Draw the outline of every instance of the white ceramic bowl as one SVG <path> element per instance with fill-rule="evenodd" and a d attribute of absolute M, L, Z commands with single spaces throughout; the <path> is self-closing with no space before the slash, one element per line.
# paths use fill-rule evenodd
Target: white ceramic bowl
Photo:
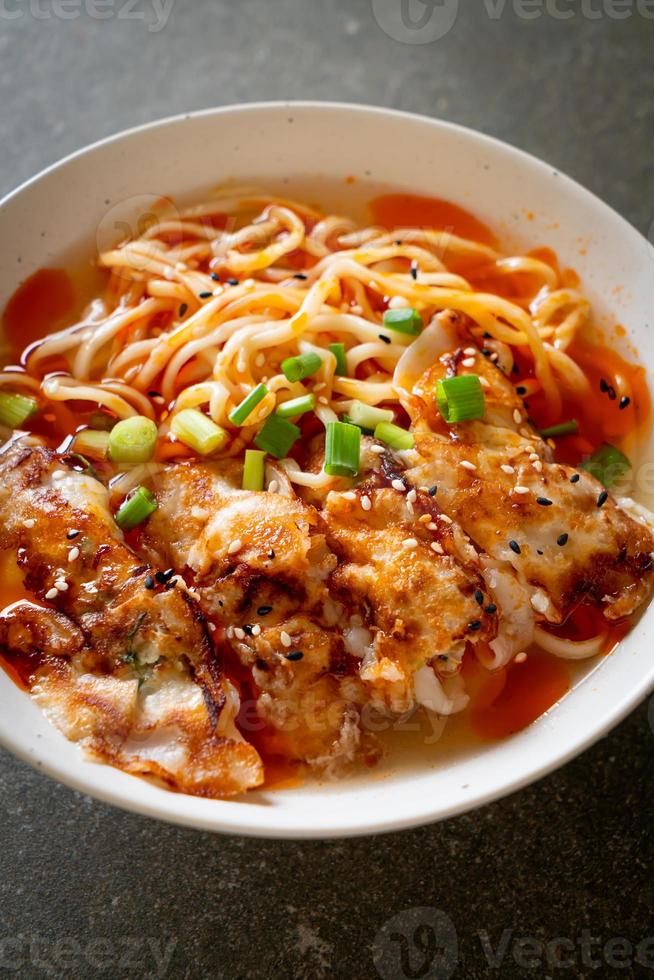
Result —
<path fill-rule="evenodd" d="M 367 180 L 450 199 L 474 211 L 517 247 L 549 244 L 581 274 L 586 293 L 607 322 L 622 321 L 644 364 L 652 364 L 652 287 L 654 258 L 648 242 L 606 205 L 553 168 L 505 144 L 454 125 L 383 109 L 322 103 L 281 103 L 231 107 L 179 117 L 135 129 L 84 149 L 32 179 L 0 203 L 0 308 L 22 279 L 41 266 L 57 264 L 81 248 L 93 254 L 98 234 L 103 238 L 122 218 L 130 222 L 146 200 L 166 195 L 187 200 L 228 179 L 251 182 L 314 200 L 341 197 L 345 210 L 348 197 Z M 245 801 L 211 801 L 172 793 L 103 765 L 91 763 L 47 723 L 29 699 L 0 671 L 0 742 L 17 755 L 57 779 L 102 800 L 153 817 L 208 830 L 277 837 L 330 837 L 387 831 L 445 818 L 496 799 L 537 779 L 582 751 L 618 722 L 654 687 L 654 659 L 651 655 L 654 615 L 653 606 L 616 651 L 580 679 L 567 697 L 525 731 L 507 740 L 451 754 L 433 746 L 431 759 L 339 782 L 254 794 Z"/>

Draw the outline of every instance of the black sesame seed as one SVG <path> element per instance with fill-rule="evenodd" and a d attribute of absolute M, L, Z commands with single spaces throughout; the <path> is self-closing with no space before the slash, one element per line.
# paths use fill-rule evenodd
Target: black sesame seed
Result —
<path fill-rule="evenodd" d="M 540 497 L 536 498 L 536 503 L 542 506 L 551 506 L 553 502 L 548 498 L 543 497 Z"/>
<path fill-rule="evenodd" d="M 428 494 L 432 497 L 436 496 L 437 490 L 437 486 L 435 485 L 431 487 L 430 487 L 428 491 Z"/>
<path fill-rule="evenodd" d="M 269 553 L 268 551 L 268 558 L 272 560 L 273 559 L 275 558 L 275 553 L 273 549 L 270 549 Z"/>
<path fill-rule="evenodd" d="M 608 498 L 608 492 L 605 490 L 599 494 L 597 501 L 597 507 L 600 508 L 602 507 Z"/>
<path fill-rule="evenodd" d="M 81 534 L 81 531 L 77 530 L 71 530 L 67 532 L 66 536 L 67 540 L 73 540 Z"/>
<path fill-rule="evenodd" d="M 537 553 L 540 557 L 541 556 L 545 553 L 540 549 L 537 549 Z"/>
<path fill-rule="evenodd" d="M 212 280 L 216 282 L 220 282 L 220 277 L 217 273 L 213 272 L 210 276 Z"/>
<path fill-rule="evenodd" d="M 613 386 L 609 386 L 608 391 L 608 396 L 611 401 L 616 400 L 617 396 L 616 392 Z"/>
<path fill-rule="evenodd" d="M 396 239 L 394 243 L 397 247 L 398 246 L 402 245 L 402 240 L 400 239 Z"/>
<path fill-rule="evenodd" d="M 158 398 L 162 397 L 160 392 L 156 390 L 150 390 L 147 395 L 151 398 Z"/>
<path fill-rule="evenodd" d="M 253 635 L 253 631 L 252 626 L 251 624 L 244 624 L 242 628 L 243 628 L 244 633 L 249 636 Z"/>
<path fill-rule="evenodd" d="M 299 650 L 293 651 L 287 654 L 286 655 L 286 659 L 290 661 L 300 661 L 303 657 L 303 652 Z"/>
<path fill-rule="evenodd" d="M 557 539 L 557 545 L 561 547 L 565 546 L 569 539 L 568 533 L 562 533 Z"/>
<path fill-rule="evenodd" d="M 522 395 L 526 394 L 527 390 L 524 386 L 517 386 L 516 389 L 517 394 Z"/>
<path fill-rule="evenodd" d="M 163 572 L 159 571 L 155 574 L 155 580 L 161 584 L 168 583 L 174 574 L 174 568 L 170 568 Z"/>
<path fill-rule="evenodd" d="M 182 303 L 179 308 L 179 316 L 184 316 L 186 313 L 188 309 L 188 304 L 184 303 Z"/>
<path fill-rule="evenodd" d="M 306 274 L 302 273 L 294 273 L 293 278 L 304 281 L 305 279 L 306 281 L 308 277 Z"/>
<path fill-rule="evenodd" d="M 497 608 L 496 604 L 492 603 L 490 603 L 490 604 L 486 606 L 485 611 L 487 614 L 492 614 L 496 613 L 497 609 Z"/>
<path fill-rule="evenodd" d="M 391 343 L 391 339 L 387 336 L 382 334 L 378 334 L 380 340 L 381 339 L 384 343 L 389 344 Z"/>
<path fill-rule="evenodd" d="M 620 401 L 619 405 L 619 409 L 622 410 L 626 409 L 629 405 L 631 403 L 631 399 L 627 396 L 623 396 Z"/>
<path fill-rule="evenodd" d="M 265 616 L 271 612 L 273 607 L 268 605 L 261 605 L 257 610 L 257 615 L 261 616 Z"/>
<path fill-rule="evenodd" d="M 471 631 L 476 631 L 480 629 L 482 624 L 480 620 L 474 620 L 468 624 L 468 629 Z"/>
<path fill-rule="evenodd" d="M 521 554 L 521 550 L 520 546 L 517 541 L 513 540 L 509 540 L 509 546 L 514 553 L 518 555 Z"/>
<path fill-rule="evenodd" d="M 151 590 L 154 588 L 154 579 L 152 575 L 148 574 L 144 581 L 144 585 L 146 589 Z"/>
<path fill-rule="evenodd" d="M 199 298 L 202 299 L 208 298 L 212 296 L 214 294 L 210 291 L 203 291 L 198 294 Z"/>
<path fill-rule="evenodd" d="M 574 484 L 580 481 L 580 474 L 574 474 L 570 479 L 570 483 Z"/>
<path fill-rule="evenodd" d="M 478 589 L 476 589 L 474 595 L 475 599 L 479 605 L 483 605 L 484 600 L 484 596 L 482 591 Z"/>
<path fill-rule="evenodd" d="M 417 262 L 413 261 L 411 264 L 411 277 L 415 280 L 417 279 L 418 273 L 418 267 Z"/>
<path fill-rule="evenodd" d="M 482 348 L 480 353 L 484 356 L 488 357 L 493 353 L 491 349 L 486 348 Z"/>
<path fill-rule="evenodd" d="M 448 655 L 440 654 L 442 655 L 438 655 L 438 660 L 441 661 L 447 662 L 449 658 L 448 659 Z"/>
<path fill-rule="evenodd" d="M 608 392 L 609 388 L 609 386 L 605 379 L 601 378 L 599 383 L 600 391 L 604 393 Z"/>
<path fill-rule="evenodd" d="M 234 286 L 238 285 L 239 281 L 238 279 L 234 278 L 227 278 L 227 283 L 232 286 Z"/>
<path fill-rule="evenodd" d="M 177 585 L 178 581 L 179 580 L 175 578 L 170 581 L 167 582 L 165 586 L 165 590 L 168 591 L 172 589 Z"/>

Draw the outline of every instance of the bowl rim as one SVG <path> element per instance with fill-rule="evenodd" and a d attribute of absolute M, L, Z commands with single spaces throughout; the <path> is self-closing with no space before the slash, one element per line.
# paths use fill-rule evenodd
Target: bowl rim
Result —
<path fill-rule="evenodd" d="M 543 760 L 514 777 L 500 780 L 495 787 L 475 792 L 467 799 L 445 806 L 427 799 L 410 815 L 403 813 L 391 818 L 367 811 L 363 819 L 354 812 L 349 824 L 336 826 L 318 816 L 317 824 L 309 825 L 297 823 L 297 818 L 287 819 L 283 826 L 265 821 L 265 808 L 260 809 L 261 823 L 246 821 L 244 826 L 222 802 L 235 802 L 217 800 L 215 810 L 210 817 L 177 809 L 171 804 L 180 794 L 167 791 L 153 803 L 119 786 L 98 786 L 85 777 L 84 757 L 78 748 L 80 765 L 72 767 L 65 761 L 47 761 L 26 747 L 18 736 L 0 726 L 0 745 L 37 770 L 73 789 L 123 810 L 181 826 L 242 836 L 295 839 L 328 839 L 384 833 L 415 827 L 457 816 L 509 795 L 542 778 L 570 761 L 612 730 L 654 689 L 654 669 L 649 673 L 634 677 L 633 686 L 599 721 L 589 725 L 565 746 L 543 753 Z M 230 104 L 174 114 L 116 132 L 75 150 L 27 179 L 0 199 L 0 213 L 12 201 L 52 174 L 64 169 L 72 162 L 132 137 L 195 119 L 257 112 L 286 110 L 320 112 L 331 111 L 407 120 L 435 130 L 459 134 L 519 161 L 541 177 L 555 175 L 576 195 L 623 226 L 625 232 L 637 236 L 647 245 L 647 239 L 611 206 L 558 168 L 510 143 L 460 124 L 416 113 L 378 106 L 329 100 L 274 100 Z"/>

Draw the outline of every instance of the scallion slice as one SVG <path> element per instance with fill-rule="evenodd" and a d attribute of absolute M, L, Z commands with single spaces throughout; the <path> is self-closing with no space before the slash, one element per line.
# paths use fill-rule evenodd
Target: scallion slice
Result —
<path fill-rule="evenodd" d="M 483 389 L 477 375 L 472 374 L 446 378 L 438 381 L 436 385 L 436 396 L 439 409 L 444 419 L 449 423 L 455 423 L 467 420 L 483 418 L 485 410 L 485 401 Z"/>
<path fill-rule="evenodd" d="M 254 439 L 254 443 L 260 450 L 280 459 L 286 457 L 290 449 L 300 435 L 300 430 L 296 425 L 277 415 L 273 414 L 268 417 L 265 423 Z"/>
<path fill-rule="evenodd" d="M 242 481 L 242 489 L 252 491 L 259 491 L 263 490 L 264 481 L 265 459 L 265 452 L 257 450 L 251 450 L 247 449 L 245 453 L 244 467 Z"/>
<path fill-rule="evenodd" d="M 146 488 L 140 485 L 133 493 L 124 500 L 115 515 L 115 522 L 124 530 L 130 530 L 137 526 L 147 519 L 150 515 L 156 511 L 158 505 L 155 496 Z"/>
<path fill-rule="evenodd" d="M 314 352 L 308 352 L 296 356 L 285 359 L 281 364 L 282 371 L 287 379 L 292 382 L 297 382 L 313 375 L 319 370 L 322 365 L 322 360 L 319 355 Z"/>
<path fill-rule="evenodd" d="M 24 424 L 27 419 L 38 410 L 39 404 L 36 399 L 15 393 L 3 392 L 0 395 L 0 423 L 10 428 L 14 429 Z"/>
<path fill-rule="evenodd" d="M 631 467 L 630 461 L 617 447 L 604 442 L 580 468 L 586 470 L 607 488 L 611 486 L 627 473 Z"/>
<path fill-rule="evenodd" d="M 395 309 L 389 309 L 384 312 L 383 321 L 384 327 L 404 334 L 416 336 L 422 332 L 424 326 L 422 318 L 417 310 L 413 308 L 406 307 Z"/>
<path fill-rule="evenodd" d="M 109 434 L 108 455 L 111 460 L 118 463 L 133 465 L 144 463 L 151 459 L 154 453 L 157 437 L 157 426 L 152 420 L 144 416 L 132 416 L 117 423 Z"/>
<path fill-rule="evenodd" d="M 109 439 L 109 432 L 88 428 L 76 433 L 74 438 L 73 447 L 76 452 L 84 456 L 98 460 L 105 459 L 108 453 Z"/>
<path fill-rule="evenodd" d="M 268 392 L 267 388 L 262 382 L 256 386 L 236 408 L 229 414 L 229 420 L 233 425 L 240 426 L 244 424 L 251 413 L 263 399 Z"/>
<path fill-rule="evenodd" d="M 331 476 L 355 477 L 359 471 L 361 430 L 356 426 L 348 423 L 338 422 L 328 422 L 326 428 L 326 438 L 324 472 Z"/>
<path fill-rule="evenodd" d="M 375 427 L 374 434 L 374 438 L 386 444 L 395 450 L 402 451 L 412 449 L 415 444 L 415 439 L 412 433 L 396 425 L 389 422 L 381 422 Z"/>
<path fill-rule="evenodd" d="M 568 435 L 577 434 L 579 430 L 578 422 L 574 419 L 551 426 L 547 428 L 540 430 L 540 434 L 543 439 L 560 437 Z"/>
<path fill-rule="evenodd" d="M 276 408 L 276 415 L 282 418 L 290 418 L 302 415 L 314 409 L 316 402 L 316 396 L 311 393 L 284 402 Z"/>
<path fill-rule="evenodd" d="M 357 425 L 362 429 L 373 431 L 380 422 L 392 422 L 394 418 L 393 411 L 370 406 L 358 400 L 354 400 L 351 404 L 348 413 L 348 417 L 352 424 Z"/>
<path fill-rule="evenodd" d="M 347 376 L 347 367 L 345 347 L 342 342 L 329 344 L 328 349 L 336 357 L 336 364 L 335 375 Z"/>
<path fill-rule="evenodd" d="M 229 439 L 229 433 L 198 409 L 185 409 L 172 417 L 170 424 L 171 432 L 177 439 L 201 455 L 206 456 L 224 447 Z"/>

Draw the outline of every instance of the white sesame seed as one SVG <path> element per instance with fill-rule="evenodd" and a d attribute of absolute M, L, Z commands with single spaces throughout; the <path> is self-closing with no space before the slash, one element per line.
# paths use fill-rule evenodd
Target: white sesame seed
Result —
<path fill-rule="evenodd" d="M 271 480 L 268 486 L 268 492 L 275 494 L 279 489 L 279 484 L 277 480 Z"/>
<path fill-rule="evenodd" d="M 319 382 L 314 385 L 314 392 L 317 392 L 322 390 L 326 387 L 326 383 L 324 382 Z"/>
<path fill-rule="evenodd" d="M 237 639 L 243 640 L 245 636 L 245 633 L 243 629 L 239 627 L 235 627 L 234 630 L 234 635 L 235 635 Z"/>
<path fill-rule="evenodd" d="M 470 347 L 466 347 L 463 352 L 466 356 L 471 357 L 472 357 L 476 356 L 477 352 L 476 348 Z"/>
<path fill-rule="evenodd" d="M 64 478 L 66 475 L 66 471 L 60 469 L 56 470 L 52 473 L 52 479 L 54 480 L 58 480 Z"/>
<path fill-rule="evenodd" d="M 472 471 L 476 470 L 477 468 L 475 464 L 467 460 L 463 460 L 458 463 L 463 468 Z"/>
<path fill-rule="evenodd" d="M 461 361 L 462 366 L 468 368 L 473 367 L 475 364 L 475 358 L 473 357 L 468 357 L 470 358 L 466 358 Z"/>
<path fill-rule="evenodd" d="M 438 554 L 444 554 L 443 549 L 439 542 L 431 542 L 430 546 L 432 550 Z"/>
<path fill-rule="evenodd" d="M 391 484 L 392 488 L 399 492 L 405 492 L 406 488 L 403 482 L 398 479 L 394 479 Z"/>
<path fill-rule="evenodd" d="M 522 415 L 518 409 L 515 409 L 513 413 L 513 419 L 516 424 L 519 425 L 522 423 L 523 419 Z"/>
<path fill-rule="evenodd" d="M 385 448 L 383 446 L 379 445 L 373 445 L 371 448 L 371 452 L 375 454 L 380 455 L 384 453 L 385 452 Z"/>
<path fill-rule="evenodd" d="M 497 362 L 499 357 L 498 353 L 492 353 L 489 358 L 491 362 L 495 363 Z"/>
<path fill-rule="evenodd" d="M 67 581 L 60 579 L 54 581 L 54 586 L 57 591 L 62 592 L 67 591 L 69 587 Z"/>
<path fill-rule="evenodd" d="M 244 287 L 248 287 L 249 288 L 255 286 L 255 281 L 253 278 L 249 278 L 245 280 L 244 280 L 242 284 Z"/>
<path fill-rule="evenodd" d="M 242 546 L 242 542 L 239 538 L 230 543 L 228 550 L 228 554 L 232 555 L 239 551 Z"/>
<path fill-rule="evenodd" d="M 25 527 L 29 529 L 32 529 L 35 525 L 35 519 L 31 518 L 27 519 L 23 522 Z"/>
<path fill-rule="evenodd" d="M 350 309 L 352 314 L 359 316 L 363 314 L 363 308 L 358 304 L 353 304 Z M 373 283 L 373 287 L 374 289 L 374 285 Z"/>
<path fill-rule="evenodd" d="M 451 524 L 453 523 L 452 519 L 446 514 L 442 512 L 439 516 L 440 520 L 445 522 Z"/>
<path fill-rule="evenodd" d="M 410 305 L 408 299 L 402 296 L 394 296 L 389 300 L 388 305 L 388 309 L 395 309 L 406 308 Z"/>
<path fill-rule="evenodd" d="M 217 628 L 215 624 L 211 622 L 209 622 L 208 625 L 208 627 L 211 632 L 215 632 Z"/>
<path fill-rule="evenodd" d="M 534 452 L 533 452 L 529 454 L 529 460 L 533 462 L 538 460 L 539 458 L 538 454 Z"/>
<path fill-rule="evenodd" d="M 502 471 L 507 474 L 512 474 L 515 472 L 515 468 L 512 466 L 508 464 L 502 464 L 501 467 Z"/>
<path fill-rule="evenodd" d="M 527 659 L 527 654 L 524 652 L 520 652 L 514 657 L 515 663 L 519 664 L 524 663 Z"/>
<path fill-rule="evenodd" d="M 68 556 L 68 561 L 70 562 L 74 561 L 79 557 L 80 551 L 79 547 L 74 547 L 69 550 Z"/>
<path fill-rule="evenodd" d="M 436 531 L 438 529 L 438 525 L 434 522 L 433 521 L 429 521 L 428 525 L 427 523 L 427 528 L 432 531 Z"/>
<path fill-rule="evenodd" d="M 413 487 L 407 494 L 407 498 L 406 498 L 410 503 L 414 503 L 415 502 L 417 498 L 417 493 L 416 491 Z"/>
<path fill-rule="evenodd" d="M 353 501 L 356 500 L 357 496 L 355 492 L 353 491 L 347 491 L 342 494 L 343 498 L 349 501 Z"/>
<path fill-rule="evenodd" d="M 414 508 L 412 503 L 411 502 L 407 500 L 406 503 L 406 507 L 410 515 L 414 515 Z"/>
<path fill-rule="evenodd" d="M 261 627 L 259 624 L 255 624 L 252 628 L 251 631 L 253 636 L 259 636 L 261 632 Z"/>
<path fill-rule="evenodd" d="M 518 485 L 513 488 L 513 492 L 517 494 L 525 494 L 529 493 L 529 488 L 522 485 Z"/>
<path fill-rule="evenodd" d="M 319 396 L 317 400 L 319 401 L 317 402 L 323 405 L 327 405 L 329 404 L 329 400 L 327 397 L 323 396 Z"/>
<path fill-rule="evenodd" d="M 255 361 L 255 365 L 259 367 L 263 366 L 265 363 L 265 355 L 262 353 L 260 353 L 256 356 Z"/>
<path fill-rule="evenodd" d="M 418 547 L 418 543 L 417 539 L 413 538 L 407 538 L 402 541 L 402 546 L 408 550 L 412 550 Z"/>
<path fill-rule="evenodd" d="M 542 472 L 543 466 L 542 462 L 539 460 L 535 461 L 534 461 L 532 465 L 534 469 L 538 472 Z"/>
<path fill-rule="evenodd" d="M 486 388 L 490 388 L 490 384 L 486 378 L 482 376 L 479 376 L 479 380 L 482 387 Z"/>
<path fill-rule="evenodd" d="M 287 632 L 283 630 L 280 634 L 280 639 L 283 646 L 287 648 L 292 645 L 292 640 L 290 636 Z"/>
<path fill-rule="evenodd" d="M 234 634 L 234 629 L 232 625 L 228 626 L 226 630 L 226 634 L 229 639 L 233 638 Z"/>
<path fill-rule="evenodd" d="M 59 595 L 59 591 L 55 588 L 51 588 L 45 595 L 45 599 L 50 600 L 51 600 L 55 598 Z"/>
<path fill-rule="evenodd" d="M 220 285 L 217 285 L 213 290 L 213 297 L 221 295 L 224 291 L 224 287 Z"/>
<path fill-rule="evenodd" d="M 364 511 L 370 511 L 372 507 L 372 503 L 370 498 L 366 495 L 361 498 L 361 506 Z"/>

